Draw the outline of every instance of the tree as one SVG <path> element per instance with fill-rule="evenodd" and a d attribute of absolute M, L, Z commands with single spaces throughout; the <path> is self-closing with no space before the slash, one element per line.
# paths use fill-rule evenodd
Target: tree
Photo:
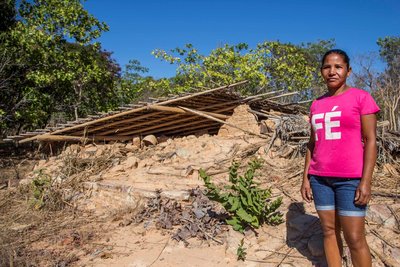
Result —
<path fill-rule="evenodd" d="M 315 75 L 315 63 L 312 58 L 317 53 L 311 49 L 332 45 L 329 41 L 317 43 L 313 47 L 311 44 L 299 46 L 291 44 L 286 44 L 275 41 L 261 43 L 251 50 L 246 43 L 240 43 L 236 45 L 230 45 L 226 44 L 211 51 L 210 55 L 202 55 L 198 51 L 192 44 L 188 44 L 183 48 L 177 48 L 167 52 L 164 50 L 157 49 L 152 52 L 155 57 L 170 63 L 177 65 L 177 74 L 173 80 L 173 86 L 177 92 L 186 91 L 194 87 L 198 88 L 211 87 L 234 83 L 238 81 L 246 80 L 250 81 L 244 89 L 245 93 L 253 94 L 283 89 L 286 91 L 292 91 L 296 90 L 301 91 L 310 90 L 311 86 L 315 83 L 315 79 L 320 79 L 319 74 Z M 307 93 L 303 97 L 309 97 Z"/>
<path fill-rule="evenodd" d="M 312 80 L 310 90 L 306 90 L 302 91 L 302 99 L 312 99 L 320 96 L 324 94 L 326 90 L 326 85 L 321 76 L 321 71 L 320 73 L 321 65 L 321 60 L 324 54 L 329 50 L 335 47 L 335 39 L 329 39 L 327 40 L 319 40 L 313 43 L 311 42 L 299 45 L 305 53 L 305 57 L 307 61 L 307 64 L 311 66 L 312 74 Z"/>
<path fill-rule="evenodd" d="M 197 49 L 191 44 L 186 44 L 184 48 L 178 48 L 171 50 L 171 53 L 158 49 L 152 52 L 154 56 L 172 64 L 177 64 L 177 73 L 173 80 L 174 86 L 177 92 L 187 91 L 194 87 L 198 88 L 205 87 L 214 87 L 232 83 L 243 80 L 250 80 L 251 87 L 258 86 L 264 86 L 266 83 L 266 78 L 261 71 L 262 63 L 257 55 L 251 51 L 245 53 L 248 49 L 248 45 L 243 43 L 234 46 L 226 45 L 215 49 L 207 56 L 198 53 Z"/>
<path fill-rule="evenodd" d="M 0 119 L 10 127 L 14 127 L 18 124 L 31 128 L 41 126 L 48 122 L 53 112 L 62 111 L 68 120 L 72 115 L 76 118 L 89 112 L 109 109 L 115 107 L 118 101 L 113 88 L 115 80 L 119 78 L 119 66 L 111 57 L 111 53 L 102 50 L 100 44 L 94 41 L 104 32 L 108 30 L 107 24 L 99 21 L 85 10 L 79 0 L 22 0 L 18 6 L 16 19 L 14 23 L 1 23 L 3 41 L 0 46 L 0 50 L 10 56 L 11 63 L 8 67 L 8 72 L 13 78 L 7 82 L 7 89 L 0 92 L 1 96 L 0 105 L 3 115 Z M 10 19 L 14 13 L 8 12 Z M 9 19 L 4 21 L 13 21 Z"/>
<path fill-rule="evenodd" d="M 377 42 L 380 47 L 379 54 L 386 63 L 387 67 L 383 73 L 379 78 L 377 83 L 377 87 L 374 93 L 383 107 L 383 118 L 389 121 L 391 130 L 396 131 L 400 130 L 400 58 L 400 37 L 387 37 L 383 38 L 379 38 Z"/>

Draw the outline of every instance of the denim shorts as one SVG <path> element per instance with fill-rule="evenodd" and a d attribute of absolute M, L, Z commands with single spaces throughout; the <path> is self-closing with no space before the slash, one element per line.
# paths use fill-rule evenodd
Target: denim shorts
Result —
<path fill-rule="evenodd" d="M 315 206 L 317 211 L 330 210 L 337 210 L 340 216 L 354 216 L 361 217 L 366 215 L 366 205 L 357 205 L 354 203 L 355 193 L 361 179 L 353 178 L 347 178 L 325 177 L 310 175 L 310 183 L 313 195 Z"/>

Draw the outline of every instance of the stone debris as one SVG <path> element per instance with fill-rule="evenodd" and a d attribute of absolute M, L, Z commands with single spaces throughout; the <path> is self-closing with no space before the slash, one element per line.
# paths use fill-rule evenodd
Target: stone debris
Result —
<path fill-rule="evenodd" d="M 284 204 L 281 209 L 286 215 L 286 222 L 276 227 L 263 227 L 255 233 L 246 230 L 245 245 L 248 249 L 249 259 L 274 266 L 280 262 L 281 266 L 310 266 L 310 262 L 316 266 L 324 265 L 323 237 L 318 218 L 312 206 L 299 207 L 301 200 L 299 193 L 303 161 L 301 155 L 304 151 L 308 129 L 307 117 L 270 112 L 267 119 L 257 122 L 257 117 L 248 111 L 248 106 L 243 105 L 236 108 L 227 122 L 256 134 L 265 134 L 271 137 L 267 139 L 247 134 L 236 128 L 226 125 L 222 126 L 217 136 L 204 135 L 198 136 L 193 135 L 177 138 L 147 136 L 142 139 L 136 138 L 127 144 L 118 143 L 99 145 L 92 144 L 82 145 L 70 145 L 59 155 L 38 162 L 34 171 L 20 183 L 29 184 L 32 180 L 46 175 L 61 184 L 69 184 L 69 201 L 78 207 L 94 212 L 103 218 L 109 218 L 123 211 L 130 215 L 121 221 L 121 228 L 133 224 L 140 224 L 146 229 L 153 227 L 169 232 L 174 240 L 180 241 L 187 245 L 195 238 L 216 244 L 225 243 L 227 254 L 234 255 L 243 235 L 233 232 L 224 222 L 226 215 L 218 206 L 211 202 L 202 194 L 203 182 L 199 179 L 198 171 L 201 167 L 214 177 L 217 184 L 226 184 L 228 169 L 233 160 L 241 161 L 243 168 L 252 157 L 263 158 L 264 167 L 256 178 L 261 184 L 272 188 L 273 196 L 284 196 Z M 372 202 L 366 219 L 369 224 L 368 233 L 368 240 L 374 250 L 374 266 L 383 266 L 382 254 L 400 266 L 400 244 L 399 229 L 400 208 L 398 199 L 376 198 Z M 384 171 L 377 181 L 382 185 L 392 174 L 399 174 L 396 166 L 386 163 L 383 167 Z M 80 194 L 70 194 L 75 190 Z M 392 190 L 391 195 L 398 191 Z"/>

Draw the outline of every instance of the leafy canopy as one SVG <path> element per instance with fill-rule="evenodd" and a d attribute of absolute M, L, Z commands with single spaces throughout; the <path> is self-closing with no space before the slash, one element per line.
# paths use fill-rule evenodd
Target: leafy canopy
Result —
<path fill-rule="evenodd" d="M 226 44 L 211 51 L 209 55 L 200 54 L 196 48 L 191 44 L 187 44 L 184 48 L 178 48 L 174 49 L 169 52 L 159 49 L 154 50 L 152 53 L 155 57 L 172 64 L 177 64 L 177 71 L 176 75 L 173 79 L 173 85 L 178 92 L 185 91 L 193 87 L 201 88 L 204 87 L 212 87 L 229 84 L 244 80 L 250 81 L 244 91 L 250 94 L 274 90 L 279 90 L 283 89 L 287 91 L 300 90 L 298 91 L 309 89 L 315 79 L 319 79 L 319 75 L 315 75 L 315 54 L 320 51 L 317 48 L 330 46 L 331 42 L 327 41 L 318 43 L 299 46 L 282 43 L 278 41 L 268 41 L 259 44 L 254 48 L 249 48 L 249 44 L 241 43 L 234 45 L 230 45 Z"/>

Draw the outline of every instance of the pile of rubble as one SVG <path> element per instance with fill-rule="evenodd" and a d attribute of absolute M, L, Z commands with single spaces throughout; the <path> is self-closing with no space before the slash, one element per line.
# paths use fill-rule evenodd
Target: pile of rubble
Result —
<path fill-rule="evenodd" d="M 239 106 L 231 117 L 215 137 L 201 133 L 180 138 L 172 138 L 148 136 L 142 139 L 136 138 L 127 144 L 118 143 L 98 145 L 94 144 L 82 145 L 70 145 L 61 154 L 39 162 L 32 173 L 20 183 L 30 184 L 32 180 L 50 176 L 54 185 L 64 185 L 63 202 L 68 206 L 93 213 L 100 218 L 115 220 L 120 220 L 119 226 L 127 228 L 133 225 L 139 225 L 149 231 L 153 229 L 162 229 L 169 232 L 174 240 L 181 241 L 187 245 L 193 237 L 219 245 L 223 242 L 227 247 L 226 253 L 235 254 L 242 235 L 234 232 L 225 225 L 223 221 L 226 215 L 219 207 L 209 201 L 202 193 L 203 184 L 197 172 L 201 167 L 219 184 L 226 184 L 228 169 L 234 159 L 242 164 L 242 168 L 246 168 L 246 162 L 255 157 L 263 159 L 264 166 L 256 178 L 261 185 L 272 188 L 273 197 L 284 196 L 282 210 L 286 215 L 286 223 L 275 227 L 263 227 L 256 232 L 247 231 L 245 237 L 245 245 L 248 249 L 248 260 L 261 263 L 286 264 L 290 266 L 308 266 L 310 262 L 316 263 L 323 262 L 322 233 L 314 208 L 310 205 L 303 205 L 299 191 L 302 173 L 302 158 L 307 140 L 308 130 L 307 117 L 300 115 L 281 114 L 276 112 L 266 112 L 261 115 L 250 113 L 247 106 Z M 372 201 L 367 220 L 368 240 L 374 256 L 374 266 L 394 266 L 400 263 L 400 205 L 398 201 L 398 185 L 382 189 L 378 186 L 398 179 L 398 168 L 386 162 L 385 168 L 377 169 L 375 187 L 375 197 Z M 116 219 L 117 214 L 124 214 Z"/>

